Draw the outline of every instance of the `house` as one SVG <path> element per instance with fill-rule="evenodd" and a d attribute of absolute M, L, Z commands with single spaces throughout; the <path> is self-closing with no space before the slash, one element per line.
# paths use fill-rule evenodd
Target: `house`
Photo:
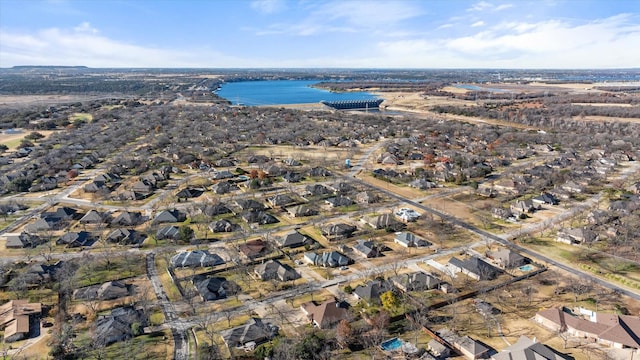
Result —
<path fill-rule="evenodd" d="M 142 180 L 135 182 L 132 186 L 130 190 L 136 193 L 147 194 L 152 193 L 155 187 L 154 183 L 145 180 Z"/>
<path fill-rule="evenodd" d="M 398 231 L 404 228 L 405 226 L 404 224 L 398 221 L 394 218 L 393 214 L 383 214 L 381 215 L 364 217 L 361 221 L 368 224 L 376 229 L 387 229 L 393 231 Z"/>
<path fill-rule="evenodd" d="M 159 240 L 169 239 L 170 240 L 178 240 L 181 236 L 179 227 L 174 226 L 166 226 L 157 230 L 156 235 L 156 239 Z"/>
<path fill-rule="evenodd" d="M 73 294 L 74 299 L 79 300 L 111 300 L 131 295 L 132 286 L 118 281 L 110 281 L 102 284 L 90 286 L 78 289 L 75 290 Z"/>
<path fill-rule="evenodd" d="M 153 224 L 166 223 L 173 223 L 182 222 L 186 220 L 186 214 L 176 209 L 170 210 L 164 210 L 157 214 L 153 221 Z"/>
<path fill-rule="evenodd" d="M 404 222 L 413 222 L 419 219 L 420 215 L 419 213 L 412 209 L 406 208 L 402 208 L 395 212 L 396 216 Z"/>
<path fill-rule="evenodd" d="M 296 205 L 298 206 L 294 206 L 286 208 L 286 210 L 292 218 L 293 217 L 303 217 L 317 215 L 318 211 L 317 210 L 312 208 L 307 205 Z"/>
<path fill-rule="evenodd" d="M 288 166 L 300 166 L 303 164 L 297 160 L 296 160 L 292 158 L 288 158 L 281 161 Z"/>
<path fill-rule="evenodd" d="M 468 336 L 461 336 L 448 329 L 444 329 L 437 332 L 438 336 L 439 336 L 448 343 L 452 345 L 453 348 L 457 350 L 468 359 L 483 359 L 488 358 L 488 354 L 493 350 L 482 343 L 473 339 Z"/>
<path fill-rule="evenodd" d="M 214 193 L 219 194 L 226 194 L 230 192 L 239 190 L 239 187 L 233 183 L 229 181 L 223 181 L 213 185 L 211 188 Z"/>
<path fill-rule="evenodd" d="M 464 260 L 461 260 L 455 257 L 451 258 L 447 264 L 456 272 L 460 272 L 479 281 L 482 280 L 491 280 L 497 277 L 500 271 L 500 270 L 476 256 L 472 256 Z"/>
<path fill-rule="evenodd" d="M 220 334 L 224 342 L 229 349 L 240 347 L 244 347 L 251 342 L 254 345 L 262 343 L 271 339 L 277 335 L 278 331 L 277 327 L 269 323 L 265 323 L 261 320 L 257 318 L 251 318 L 246 324 L 230 329 L 222 331 Z"/>
<path fill-rule="evenodd" d="M 203 194 L 204 191 L 201 189 L 189 188 L 185 188 L 176 193 L 176 197 L 179 199 L 187 199 L 194 198 L 198 197 Z"/>
<path fill-rule="evenodd" d="M 38 319 L 42 311 L 42 305 L 39 303 L 30 303 L 24 299 L 12 300 L 0 306 L 0 329 L 4 329 L 4 342 L 14 342 L 26 338 L 31 332 L 35 332 L 35 327 L 39 327 L 39 323 Z"/>
<path fill-rule="evenodd" d="M 91 234 L 85 231 L 81 231 L 79 232 L 68 232 L 61 236 L 56 242 L 57 245 L 62 245 L 66 244 L 70 248 L 74 247 L 87 246 L 91 246 L 95 240 L 91 235 Z"/>
<path fill-rule="evenodd" d="M 85 224 L 99 224 L 108 222 L 109 215 L 106 213 L 97 211 L 97 210 L 92 209 L 83 216 L 79 221 L 80 223 Z"/>
<path fill-rule="evenodd" d="M 228 220 L 224 219 L 223 219 L 215 221 L 209 224 L 209 230 L 215 233 L 222 232 L 232 232 L 239 228 L 239 225 L 235 224 L 234 224 Z"/>
<path fill-rule="evenodd" d="M 261 239 L 254 240 L 248 241 L 238 246 L 238 250 L 242 253 L 247 257 L 251 259 L 265 255 L 268 251 L 268 244 Z"/>
<path fill-rule="evenodd" d="M 341 321 L 348 318 L 348 303 L 340 301 L 336 301 L 335 299 L 329 299 L 317 305 L 315 302 L 309 302 L 301 304 L 301 309 L 313 325 L 321 329 L 330 328 Z"/>
<path fill-rule="evenodd" d="M 505 248 L 493 251 L 487 251 L 486 256 L 502 269 L 509 269 L 519 267 L 528 263 L 528 259 L 517 253 Z"/>
<path fill-rule="evenodd" d="M 95 181 L 95 180 L 90 183 L 84 186 L 83 188 L 84 192 L 89 193 L 96 193 L 102 191 L 111 191 L 111 190 L 105 182 L 101 181 Z"/>
<path fill-rule="evenodd" d="M 261 225 L 277 223 L 280 221 L 276 217 L 264 211 L 254 211 L 250 210 L 242 214 L 241 217 L 244 221 L 250 224 L 255 223 Z"/>
<path fill-rule="evenodd" d="M 317 266 L 328 267 L 333 267 L 346 266 L 350 264 L 352 260 L 347 257 L 336 251 L 329 252 L 324 252 L 320 254 L 312 252 L 308 252 L 304 253 L 304 260 L 309 263 Z"/>
<path fill-rule="evenodd" d="M 225 263 L 221 257 L 216 254 L 212 254 L 205 250 L 194 250 L 192 251 L 181 252 L 175 255 L 170 259 L 170 263 L 172 267 L 210 267 Z"/>
<path fill-rule="evenodd" d="M 360 239 L 354 247 L 353 245 L 353 250 L 357 253 L 366 258 L 370 258 L 377 257 L 381 255 L 381 253 L 377 245 L 373 241 Z"/>
<path fill-rule="evenodd" d="M 331 172 L 325 168 L 323 167 L 313 167 L 308 171 L 309 176 L 314 177 L 326 177 L 333 176 Z"/>
<path fill-rule="evenodd" d="M 55 218 L 40 218 L 34 222 L 25 226 L 25 231 L 32 233 L 36 233 L 42 231 L 53 230 L 59 227 L 59 219 Z"/>
<path fill-rule="evenodd" d="M 295 202 L 295 200 L 289 196 L 284 194 L 279 194 L 274 196 L 267 198 L 267 200 L 272 207 L 280 207 L 285 206 L 291 204 Z"/>
<path fill-rule="evenodd" d="M 302 181 L 303 177 L 302 175 L 294 172 L 287 172 L 283 175 L 282 176 L 283 180 L 289 183 L 296 183 Z"/>
<path fill-rule="evenodd" d="M 225 278 L 221 277 L 208 277 L 205 275 L 198 275 L 193 277 L 192 282 L 197 290 L 203 301 L 212 301 L 224 298 L 226 298 L 227 294 L 227 290 L 228 284 Z"/>
<path fill-rule="evenodd" d="M 394 286 L 401 290 L 405 292 L 410 291 L 420 291 L 433 289 L 438 288 L 442 281 L 436 277 L 431 274 L 418 271 L 419 272 L 414 272 L 400 275 L 392 277 L 391 280 Z"/>
<path fill-rule="evenodd" d="M 30 234 L 26 232 L 24 232 L 17 234 L 10 234 L 6 233 L 4 236 L 6 239 L 5 247 L 17 249 L 18 248 L 32 248 L 44 243 L 46 241 L 37 235 Z"/>
<path fill-rule="evenodd" d="M 142 224 L 146 220 L 144 216 L 139 212 L 135 212 L 123 211 L 111 220 L 110 224 L 113 226 L 136 226 Z"/>
<path fill-rule="evenodd" d="M 300 277 L 298 273 L 289 266 L 282 264 L 276 260 L 271 260 L 261 263 L 255 267 L 254 271 L 258 278 L 264 281 L 269 280 L 277 280 L 282 282 L 296 279 Z"/>
<path fill-rule="evenodd" d="M 321 184 L 314 184 L 312 185 L 307 185 L 305 188 L 305 195 L 317 196 L 328 195 L 332 193 L 332 190 Z"/>
<path fill-rule="evenodd" d="M 526 200 L 524 200 L 518 201 L 510 206 L 510 208 L 514 214 L 523 214 L 532 213 L 541 208 L 541 206 L 536 203 L 535 203 L 530 199 Z"/>
<path fill-rule="evenodd" d="M 450 348 L 442 344 L 436 340 L 435 339 L 431 339 L 428 344 L 427 347 L 430 353 L 434 355 L 436 358 L 441 359 L 446 359 L 449 357 L 450 353 Z"/>
<path fill-rule="evenodd" d="M 351 237 L 356 230 L 358 230 L 356 226 L 343 223 L 338 223 L 334 224 L 330 224 L 322 227 L 321 230 L 322 234 L 327 240 L 331 241 L 335 240 L 339 240 Z"/>
<path fill-rule="evenodd" d="M 590 243 L 594 242 L 598 240 L 598 236 L 595 232 L 583 227 L 584 228 L 564 228 L 559 230 L 557 234 L 556 241 L 561 242 L 568 244 L 579 244 Z"/>
<path fill-rule="evenodd" d="M 345 196 L 335 196 L 337 197 L 332 197 L 325 200 L 325 202 L 329 207 L 336 208 L 334 207 L 348 206 L 353 204 L 353 201 L 349 198 Z"/>
<path fill-rule="evenodd" d="M 532 359 L 549 360 L 565 360 L 570 358 L 558 353 L 549 347 L 525 336 L 521 335 L 517 342 L 504 349 L 504 350 L 496 354 L 491 357 L 492 360 L 528 360 Z"/>
<path fill-rule="evenodd" d="M 568 182 L 562 185 L 561 188 L 562 189 L 570 193 L 581 193 L 585 190 L 583 186 L 576 183 L 577 182 L 572 181 L 568 181 Z"/>
<path fill-rule="evenodd" d="M 375 203 L 379 201 L 379 197 L 374 193 L 370 191 L 362 191 L 356 195 L 356 202 L 362 204 L 370 204 Z"/>
<path fill-rule="evenodd" d="M 408 232 L 397 232 L 394 238 L 394 242 L 402 246 L 407 247 L 425 247 L 433 245 L 429 242 L 412 233 Z"/>
<path fill-rule="evenodd" d="M 556 205 L 558 204 L 558 200 L 551 194 L 545 192 L 540 195 L 535 197 L 531 199 L 534 203 L 540 206 L 545 205 Z"/>
<path fill-rule="evenodd" d="M 126 190 L 128 191 L 123 191 L 123 192 L 114 196 L 114 199 L 120 201 L 131 200 L 135 201 L 144 199 L 150 195 L 150 193 L 144 193 L 131 190 Z"/>
<path fill-rule="evenodd" d="M 358 285 L 354 290 L 353 295 L 358 299 L 364 300 L 371 303 L 378 303 L 380 300 L 380 295 L 388 291 L 392 290 L 391 286 L 385 281 L 377 280 L 373 280 L 364 285 Z"/>
<path fill-rule="evenodd" d="M 136 323 L 140 324 L 141 329 L 148 323 L 144 311 L 140 309 L 136 309 L 131 306 L 125 306 L 112 309 L 110 314 L 98 317 L 95 324 L 95 330 L 92 340 L 98 344 L 107 345 L 131 338 L 137 335 L 133 331 L 132 325 Z"/>
<path fill-rule="evenodd" d="M 331 185 L 329 185 L 330 190 L 337 194 L 345 194 L 350 193 L 354 191 L 354 187 L 350 184 L 346 182 L 338 182 Z"/>
<path fill-rule="evenodd" d="M 145 235 L 136 231 L 137 230 L 123 228 L 119 228 L 114 230 L 107 235 L 107 240 L 113 243 L 118 243 L 123 245 L 134 244 L 139 244 L 145 239 Z"/>
<path fill-rule="evenodd" d="M 587 339 L 615 348 L 629 348 L 640 349 L 640 317 L 636 316 L 600 313 L 589 311 L 581 311 L 588 317 L 584 318 L 573 315 L 565 311 L 565 308 L 550 308 L 539 312 L 535 315 L 534 320 L 550 330 L 556 332 L 566 332 L 573 336 Z"/>
<path fill-rule="evenodd" d="M 235 175 L 228 170 L 224 170 L 220 171 L 216 171 L 214 172 L 212 177 L 214 180 L 218 180 L 227 179 L 235 177 Z"/>
<path fill-rule="evenodd" d="M 420 178 L 410 182 L 408 185 L 411 187 L 413 187 L 421 190 L 425 190 L 435 188 L 438 186 L 435 182 L 429 181 L 423 178 Z"/>
<path fill-rule="evenodd" d="M 231 211 L 226 205 L 226 204 L 219 202 L 220 203 L 212 204 L 208 204 L 204 206 L 201 208 L 201 212 L 203 215 L 210 216 L 214 216 L 224 214 L 231 213 Z"/>
<path fill-rule="evenodd" d="M 312 244 L 313 240 L 307 236 L 300 233 L 296 230 L 291 230 L 293 231 L 288 232 L 281 237 L 276 240 L 280 247 L 291 247 L 289 248 L 299 247 L 308 244 Z"/>

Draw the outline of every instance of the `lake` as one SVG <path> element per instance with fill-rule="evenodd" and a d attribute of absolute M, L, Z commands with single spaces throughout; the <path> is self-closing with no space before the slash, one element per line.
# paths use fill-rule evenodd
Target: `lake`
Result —
<path fill-rule="evenodd" d="M 378 99 L 376 95 L 366 92 L 333 92 L 321 89 L 311 87 L 311 85 L 319 83 L 317 81 L 303 80 L 269 80 L 267 81 L 245 81 L 224 83 L 220 89 L 216 92 L 217 95 L 237 105 L 238 103 L 248 106 L 296 104 L 317 103 L 321 101 L 355 100 Z"/>

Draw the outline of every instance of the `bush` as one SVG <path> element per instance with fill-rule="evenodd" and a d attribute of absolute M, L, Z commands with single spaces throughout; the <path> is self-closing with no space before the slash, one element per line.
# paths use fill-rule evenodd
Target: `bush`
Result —
<path fill-rule="evenodd" d="M 346 294 L 352 294 L 354 290 L 352 286 L 350 285 L 346 285 L 343 290 Z"/>

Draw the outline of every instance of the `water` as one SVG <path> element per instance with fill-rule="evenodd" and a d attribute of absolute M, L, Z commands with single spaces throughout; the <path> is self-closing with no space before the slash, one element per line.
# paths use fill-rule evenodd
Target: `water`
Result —
<path fill-rule="evenodd" d="M 252 81 L 232 82 L 226 83 L 216 92 L 218 96 L 226 99 L 234 104 L 240 104 L 248 106 L 274 105 L 293 104 L 317 103 L 323 100 L 327 101 L 350 100 L 361 100 L 376 99 L 379 97 L 367 92 L 333 92 L 321 89 L 313 88 L 310 86 L 319 82 L 318 81 L 298 80 L 271 80 L 269 81 Z"/>
<path fill-rule="evenodd" d="M 529 264 L 525 265 L 518 268 L 522 271 L 529 271 L 533 270 L 533 266 Z"/>
<path fill-rule="evenodd" d="M 458 85 L 454 85 L 454 87 L 468 90 L 478 91 L 499 92 L 510 92 L 509 90 L 496 88 L 481 87 L 481 86 L 466 84 L 456 84 Z"/>
<path fill-rule="evenodd" d="M 403 345 L 403 341 L 397 338 L 392 338 L 394 339 L 387 340 L 383 342 L 380 346 L 383 350 L 390 351 L 398 349 Z"/>

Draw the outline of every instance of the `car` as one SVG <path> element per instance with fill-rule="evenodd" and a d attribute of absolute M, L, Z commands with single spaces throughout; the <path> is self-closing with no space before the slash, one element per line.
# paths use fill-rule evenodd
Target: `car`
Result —
<path fill-rule="evenodd" d="M 340 270 L 348 270 L 348 267 L 346 266 L 342 266 L 341 265 Z"/>

